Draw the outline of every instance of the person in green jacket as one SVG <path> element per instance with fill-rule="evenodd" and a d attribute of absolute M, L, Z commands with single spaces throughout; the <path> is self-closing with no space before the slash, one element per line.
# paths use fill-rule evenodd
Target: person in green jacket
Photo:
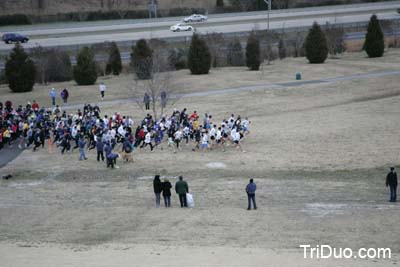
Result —
<path fill-rule="evenodd" d="M 189 193 L 189 189 L 188 185 L 186 181 L 184 181 L 182 176 L 179 176 L 179 181 L 176 182 L 175 186 L 175 190 L 176 192 L 179 196 L 181 207 L 187 207 L 187 205 L 186 194 Z"/>

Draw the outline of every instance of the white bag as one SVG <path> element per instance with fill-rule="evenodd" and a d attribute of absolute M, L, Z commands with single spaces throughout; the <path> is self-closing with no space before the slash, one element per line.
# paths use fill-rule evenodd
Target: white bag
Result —
<path fill-rule="evenodd" d="M 188 193 L 186 195 L 187 206 L 190 208 L 193 208 L 195 206 L 193 198 L 193 195 Z"/>

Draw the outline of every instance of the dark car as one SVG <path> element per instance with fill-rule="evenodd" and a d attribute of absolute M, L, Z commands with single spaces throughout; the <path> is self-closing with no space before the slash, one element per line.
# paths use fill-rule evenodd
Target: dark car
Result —
<path fill-rule="evenodd" d="M 28 42 L 29 38 L 27 36 L 15 33 L 5 33 L 4 35 L 3 33 L 2 39 L 5 43 L 18 42 L 24 43 Z"/>

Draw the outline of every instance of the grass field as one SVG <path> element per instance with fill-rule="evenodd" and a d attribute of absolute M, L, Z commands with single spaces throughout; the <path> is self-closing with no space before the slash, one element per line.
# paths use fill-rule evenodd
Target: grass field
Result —
<path fill-rule="evenodd" d="M 4 266 L 42 266 L 56 262 L 60 266 L 74 266 L 79 263 L 84 266 L 169 266 L 173 265 L 217 266 L 393 266 L 399 263 L 400 242 L 395 233 L 399 233 L 400 205 L 388 203 L 388 193 L 384 186 L 386 173 L 391 165 L 399 167 L 400 135 L 400 77 L 393 75 L 327 83 L 222 94 L 181 99 L 174 107 L 211 113 L 218 123 L 232 113 L 248 116 L 251 121 L 251 132 L 242 143 L 246 154 L 228 146 L 227 151 L 192 152 L 192 144 L 175 154 L 164 145 L 154 152 L 139 150 L 134 152 L 134 163 L 119 163 L 120 168 L 111 170 L 96 161 L 93 152 L 89 152 L 89 161 L 78 162 L 78 151 L 63 156 L 57 151 L 50 153 L 47 148 L 37 152 L 25 151 L 15 160 L 3 168 L 1 172 L 14 174 L 13 180 L 0 182 L 0 258 L 4 259 Z M 324 65 L 308 65 L 303 58 L 279 61 L 259 72 L 251 72 L 236 68 L 214 69 L 209 76 L 189 76 L 185 70 L 174 73 L 174 84 L 182 93 L 251 85 L 271 84 L 294 81 L 294 72 L 301 71 L 305 80 L 323 79 L 354 74 L 399 70 L 400 50 L 391 50 L 383 58 L 370 60 L 362 54 L 348 54 L 339 60 L 330 60 Z M 326 244 L 336 247 L 348 247 L 353 249 L 387 247 L 392 248 L 392 260 L 303 260 L 301 244 L 319 245 Z M 151 178 L 157 172 L 175 182 L 178 175 L 184 175 L 194 196 L 196 207 L 187 211 L 178 207 L 178 198 L 173 196 L 171 209 L 155 209 Z M 67 82 L 72 92 L 71 102 L 95 102 L 98 98 L 97 86 L 81 88 Z M 106 79 L 109 89 L 108 99 L 123 98 L 130 76 Z M 246 211 L 247 199 L 244 190 L 249 178 L 254 178 L 258 186 L 257 197 L 259 209 L 255 211 Z M 133 103 L 102 108 L 104 113 L 110 114 L 116 111 L 132 116 L 137 122 L 145 113 Z M 0 94 L 19 103 L 33 98 L 33 93 L 17 95 L 11 94 L 3 87 Z M 36 87 L 34 97 L 41 103 L 48 101 L 48 87 Z M 55 84 L 60 89 L 64 84 Z"/>

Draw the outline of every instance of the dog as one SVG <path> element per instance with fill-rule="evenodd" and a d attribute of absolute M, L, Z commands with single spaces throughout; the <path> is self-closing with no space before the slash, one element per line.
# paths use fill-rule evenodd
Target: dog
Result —
<path fill-rule="evenodd" d="M 121 153 L 121 154 L 123 162 L 131 162 L 135 161 L 133 159 L 132 153 L 128 153 L 125 152 Z"/>

